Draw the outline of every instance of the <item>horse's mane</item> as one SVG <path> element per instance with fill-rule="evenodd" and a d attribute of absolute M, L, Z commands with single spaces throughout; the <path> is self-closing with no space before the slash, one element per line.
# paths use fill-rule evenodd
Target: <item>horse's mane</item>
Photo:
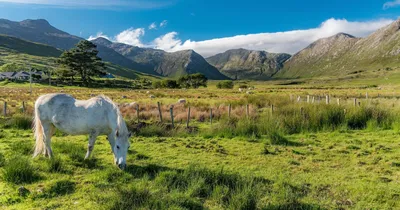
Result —
<path fill-rule="evenodd" d="M 126 124 L 120 111 L 117 104 L 113 102 L 110 98 L 102 94 L 98 96 L 96 96 L 103 99 L 109 103 L 112 107 L 112 109 L 116 112 L 117 116 L 118 131 L 122 134 L 128 134 L 129 132 L 127 128 Z"/>

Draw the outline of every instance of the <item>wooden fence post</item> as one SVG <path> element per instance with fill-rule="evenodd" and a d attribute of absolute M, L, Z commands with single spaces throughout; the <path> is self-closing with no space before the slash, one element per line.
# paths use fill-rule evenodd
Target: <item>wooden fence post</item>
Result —
<path fill-rule="evenodd" d="M 250 105 L 246 104 L 246 117 L 249 118 L 249 106 Z"/>
<path fill-rule="evenodd" d="M 337 98 L 337 104 L 340 105 L 340 98 Z"/>
<path fill-rule="evenodd" d="M 162 119 L 161 105 L 160 102 L 157 102 L 159 114 L 160 122 L 164 121 Z"/>
<path fill-rule="evenodd" d="M 274 105 L 272 103 L 271 108 L 271 115 L 274 111 Z"/>
<path fill-rule="evenodd" d="M 329 104 L 330 102 L 330 100 L 329 95 L 326 95 L 326 104 Z"/>
<path fill-rule="evenodd" d="M 174 127 L 174 118 L 173 111 L 173 107 L 171 104 L 170 111 L 172 126 L 173 129 Z"/>
<path fill-rule="evenodd" d="M 310 97 L 311 96 L 307 95 L 307 103 L 310 103 Z"/>
<path fill-rule="evenodd" d="M 354 106 L 357 106 L 357 98 L 354 98 Z"/>
<path fill-rule="evenodd" d="M 228 109 L 228 116 L 230 119 L 231 115 L 231 104 L 229 104 Z"/>
<path fill-rule="evenodd" d="M 187 123 L 186 127 L 189 128 L 190 117 L 190 113 L 191 109 L 189 105 L 188 109 L 187 118 Z"/>
<path fill-rule="evenodd" d="M 313 96 L 312 98 L 312 102 L 314 105 L 315 101 L 315 96 Z"/>
<path fill-rule="evenodd" d="M 298 102 L 302 101 L 301 100 L 301 96 L 298 96 L 297 101 Z"/>
<path fill-rule="evenodd" d="M 5 117 L 7 114 L 7 103 L 5 100 L 4 102 L 3 113 Z"/>
<path fill-rule="evenodd" d="M 211 126 L 212 124 L 213 120 L 212 122 L 213 117 L 212 108 L 210 108 L 210 122 Z"/>
<path fill-rule="evenodd" d="M 26 111 L 25 101 L 23 101 L 22 104 L 22 112 L 25 113 Z"/>
<path fill-rule="evenodd" d="M 139 110 L 139 104 L 136 104 L 137 120 L 138 125 L 140 123 Z"/>

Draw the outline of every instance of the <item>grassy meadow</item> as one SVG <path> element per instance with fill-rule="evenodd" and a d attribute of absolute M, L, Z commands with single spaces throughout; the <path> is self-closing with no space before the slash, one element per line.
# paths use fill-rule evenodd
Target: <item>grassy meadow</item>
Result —
<path fill-rule="evenodd" d="M 9 209 L 234 209 L 400 209 L 400 159 L 399 155 L 400 113 L 400 86 L 388 82 L 363 84 L 356 80 L 352 82 L 322 81 L 315 80 L 311 82 L 298 81 L 240 82 L 231 90 L 216 89 L 216 82 L 210 82 L 208 88 L 193 89 L 161 89 L 137 90 L 108 88 L 98 89 L 71 87 L 50 87 L 43 85 L 33 85 L 33 94 L 29 94 L 29 84 L 2 83 L 0 87 L 0 100 L 7 102 L 7 116 L 0 117 L 0 208 Z M 33 103 L 40 94 L 59 92 L 71 94 L 79 99 L 86 99 L 99 94 L 107 95 L 119 104 L 129 128 L 134 134 L 128 154 L 128 165 L 126 171 L 121 171 L 114 165 L 111 150 L 105 136 L 98 137 L 91 160 L 84 160 L 88 136 L 69 136 L 57 131 L 51 142 L 56 157 L 50 160 L 43 157 L 32 159 L 34 140 L 30 129 Z M 252 90 L 238 91 L 238 85 L 247 85 Z M 171 126 L 170 106 L 173 105 L 174 127 Z M 160 122 L 157 102 L 161 102 L 162 122 Z M 189 128 L 186 123 L 189 105 L 191 110 Z M 25 101 L 25 114 L 20 108 Z M 185 99 L 187 103 L 178 103 L 178 99 Z M 1 101 L 0 114 L 4 111 Z M 212 108 L 212 124 L 209 116 Z M 325 103 L 328 94 L 329 104 Z M 229 104 L 232 108 L 229 117 Z"/>

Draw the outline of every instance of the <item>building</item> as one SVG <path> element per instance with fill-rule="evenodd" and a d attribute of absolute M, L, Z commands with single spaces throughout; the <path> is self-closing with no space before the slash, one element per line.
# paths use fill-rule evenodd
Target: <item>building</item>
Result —
<path fill-rule="evenodd" d="M 4 80 L 6 79 L 11 80 L 28 81 L 30 78 L 30 74 L 29 72 L 21 71 L 19 72 L 0 72 L 0 80 Z M 39 71 L 37 72 L 32 72 L 32 75 L 33 79 L 36 78 L 42 78 L 43 76 L 43 72 Z"/>

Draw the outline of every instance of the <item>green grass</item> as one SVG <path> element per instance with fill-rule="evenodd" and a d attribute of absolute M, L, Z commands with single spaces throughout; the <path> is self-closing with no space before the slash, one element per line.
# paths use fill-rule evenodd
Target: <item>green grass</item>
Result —
<path fill-rule="evenodd" d="M 84 136 L 61 136 L 53 138 L 53 148 L 56 158 L 52 160 L 42 157 L 31 159 L 31 152 L 27 153 L 25 149 L 16 150 L 17 145 L 33 145 L 24 143 L 31 140 L 30 131 L 7 129 L 3 130 L 9 138 L 0 140 L 0 147 L 6 161 L 0 168 L 2 175 L 0 183 L 0 203 L 6 208 L 28 209 L 33 208 L 71 208 L 79 204 L 79 208 L 114 209 L 203 209 L 321 209 L 344 208 L 348 209 L 383 208 L 398 208 L 400 204 L 395 198 L 399 191 L 397 185 L 397 174 L 400 169 L 398 161 L 397 133 L 393 130 L 329 132 L 296 134 L 283 137 L 279 134 L 263 137 L 258 141 L 245 141 L 251 138 L 219 138 L 207 139 L 200 136 L 186 137 L 134 137 L 128 157 L 128 167 L 124 172 L 114 166 L 110 147 L 104 136 L 99 137 L 95 147 L 91 168 L 83 159 L 88 138 Z M 17 189 L 21 184 L 31 192 L 21 197 Z"/>

